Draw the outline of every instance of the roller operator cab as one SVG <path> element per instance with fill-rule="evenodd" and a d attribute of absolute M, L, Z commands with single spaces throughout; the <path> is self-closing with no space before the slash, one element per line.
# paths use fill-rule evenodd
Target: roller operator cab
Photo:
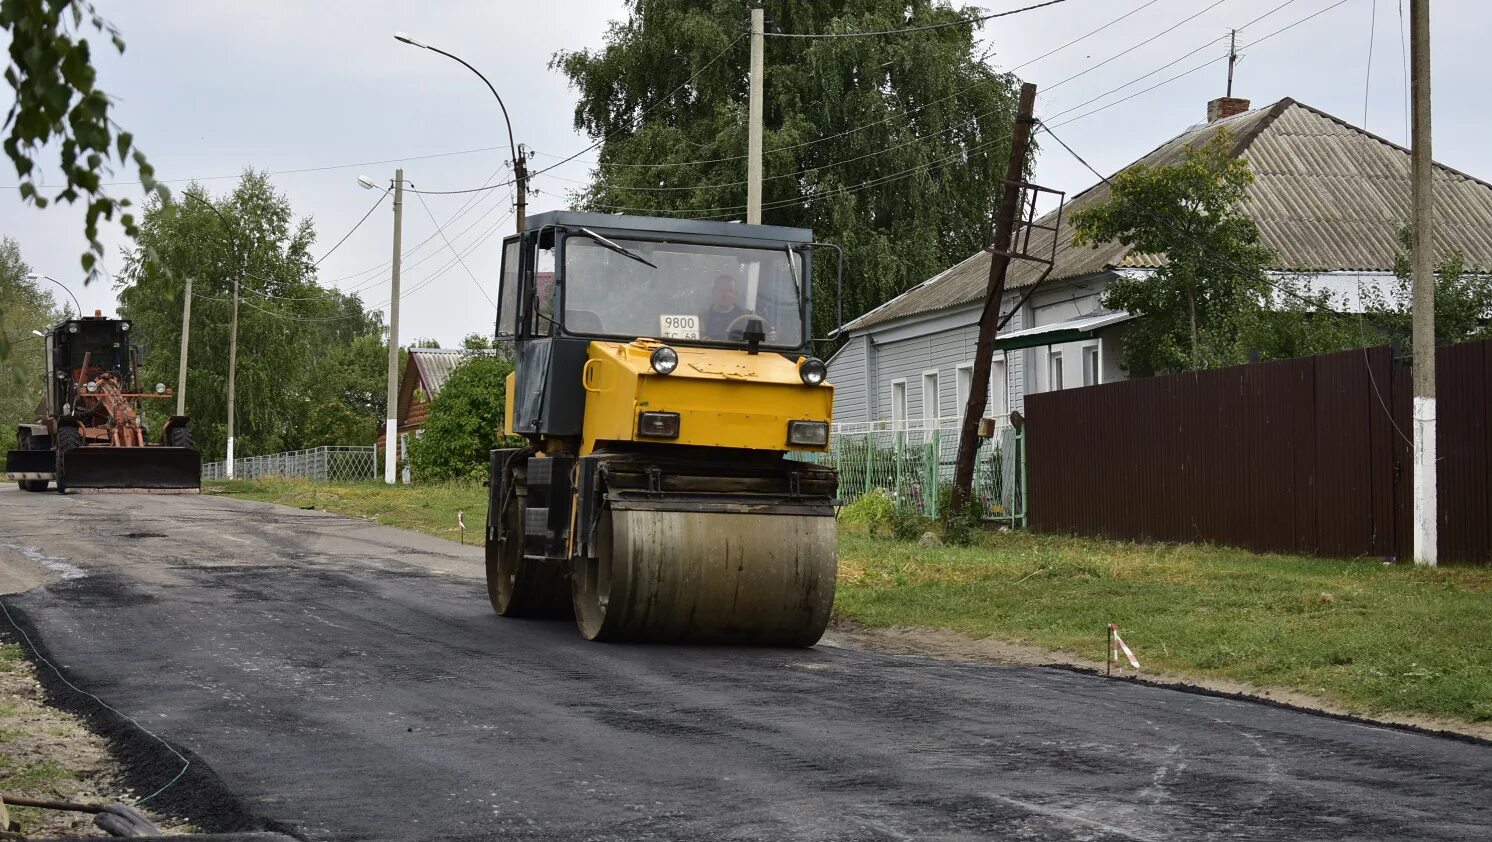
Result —
<path fill-rule="evenodd" d="M 141 350 L 132 343 L 132 322 L 102 317 L 97 312 L 91 317 L 73 318 L 55 325 L 44 337 L 46 344 L 46 388 L 34 418 L 18 426 L 18 448 L 7 453 L 6 477 L 28 491 L 43 491 L 53 482 L 58 490 L 141 490 L 185 492 L 200 490 L 200 458 L 185 416 L 169 417 L 157 432 L 150 430 L 141 412 L 143 400 L 174 398 L 164 383 L 148 389 L 141 386 Z"/>
<path fill-rule="evenodd" d="M 803 229 L 556 211 L 530 218 L 530 229 L 505 241 L 496 337 L 513 345 L 516 366 L 506 382 L 506 432 L 525 438 L 528 446 L 492 452 L 487 547 L 487 578 L 492 605 L 503 616 L 573 615 L 586 639 L 811 645 L 822 635 L 832 606 L 836 565 L 835 471 L 788 455 L 828 450 L 833 391 L 810 340 L 813 234 Z"/>

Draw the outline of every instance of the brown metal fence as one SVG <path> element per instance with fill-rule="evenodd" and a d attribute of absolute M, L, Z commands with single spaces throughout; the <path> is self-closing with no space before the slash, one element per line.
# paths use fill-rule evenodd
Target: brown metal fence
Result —
<path fill-rule="evenodd" d="M 1032 529 L 1130 540 L 1203 541 L 1258 550 L 1338 556 L 1408 557 L 1410 536 L 1410 384 L 1408 368 L 1395 364 L 1387 347 L 1138 380 L 1026 396 L 1029 518 Z M 1492 564 L 1492 426 L 1487 415 L 1492 384 L 1492 340 L 1441 348 L 1437 355 L 1439 554 L 1443 561 Z"/>

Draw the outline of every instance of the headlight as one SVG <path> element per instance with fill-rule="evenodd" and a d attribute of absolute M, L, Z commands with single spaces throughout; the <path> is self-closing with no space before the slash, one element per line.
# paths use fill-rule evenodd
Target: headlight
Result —
<path fill-rule="evenodd" d="M 680 414 L 671 412 L 641 412 L 638 418 L 638 435 L 643 437 L 656 438 L 678 438 L 680 429 Z"/>
<path fill-rule="evenodd" d="M 655 372 L 665 375 L 672 373 L 677 367 L 679 361 L 677 352 L 669 346 L 663 346 L 654 350 L 650 357 L 650 363 Z"/>
<path fill-rule="evenodd" d="M 788 444 L 793 445 L 819 447 L 828 446 L 829 426 L 827 422 L 813 421 L 789 421 L 788 426 Z"/>
<path fill-rule="evenodd" d="M 75 334 L 79 332 L 79 327 L 76 322 L 72 322 L 68 324 L 67 329 L 69 333 Z"/>
<path fill-rule="evenodd" d="M 131 326 L 129 322 L 122 322 L 119 327 L 121 332 L 127 332 L 130 330 Z"/>
<path fill-rule="evenodd" d="M 805 384 L 815 386 L 823 383 L 827 376 L 827 366 L 823 361 L 816 358 L 809 357 L 802 360 L 799 364 L 799 374 Z"/>
<path fill-rule="evenodd" d="M 157 383 L 155 386 L 155 390 L 157 394 L 164 394 L 167 388 L 164 383 Z"/>
<path fill-rule="evenodd" d="M 91 393 L 96 393 L 99 388 L 98 383 L 90 381 L 85 386 L 86 390 Z"/>

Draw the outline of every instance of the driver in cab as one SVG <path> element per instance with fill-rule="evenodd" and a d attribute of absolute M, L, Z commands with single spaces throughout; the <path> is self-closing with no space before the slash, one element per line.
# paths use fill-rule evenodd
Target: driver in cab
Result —
<path fill-rule="evenodd" d="M 727 334 L 735 321 L 748 314 L 747 310 L 741 308 L 738 304 L 738 288 L 736 279 L 731 274 L 721 274 L 715 278 L 712 289 L 710 305 L 700 316 L 700 332 L 702 338 L 712 340 L 726 340 L 730 338 Z M 737 325 L 737 333 L 741 329 Z"/>

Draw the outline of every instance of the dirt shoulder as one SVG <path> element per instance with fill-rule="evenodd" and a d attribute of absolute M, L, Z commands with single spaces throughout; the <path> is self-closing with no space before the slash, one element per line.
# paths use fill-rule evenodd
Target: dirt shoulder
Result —
<path fill-rule="evenodd" d="M 981 639 L 948 629 L 891 627 L 876 628 L 837 618 L 822 642 L 827 645 L 887 653 L 920 655 L 939 659 L 1015 666 L 1058 667 L 1100 674 L 1105 670 L 1104 662 L 1031 645 L 990 638 Z M 1367 722 L 1376 722 L 1442 734 L 1452 734 L 1492 741 L 1492 723 L 1471 723 L 1448 719 L 1398 714 L 1363 715 L 1312 695 L 1275 687 L 1260 687 L 1242 682 L 1169 674 L 1114 666 L 1111 674 L 1119 679 L 1261 701 L 1296 709 Z"/>
<path fill-rule="evenodd" d="M 120 767 L 110 753 L 106 740 L 88 729 L 80 718 L 48 705 L 34 665 L 11 629 L 0 629 L 0 795 L 86 803 L 131 803 L 136 796 L 120 783 Z M 9 806 L 11 820 L 18 822 L 27 836 L 108 836 L 92 824 L 92 815 Z M 146 812 L 149 817 L 169 833 L 191 833 L 192 827 L 181 820 Z"/>

